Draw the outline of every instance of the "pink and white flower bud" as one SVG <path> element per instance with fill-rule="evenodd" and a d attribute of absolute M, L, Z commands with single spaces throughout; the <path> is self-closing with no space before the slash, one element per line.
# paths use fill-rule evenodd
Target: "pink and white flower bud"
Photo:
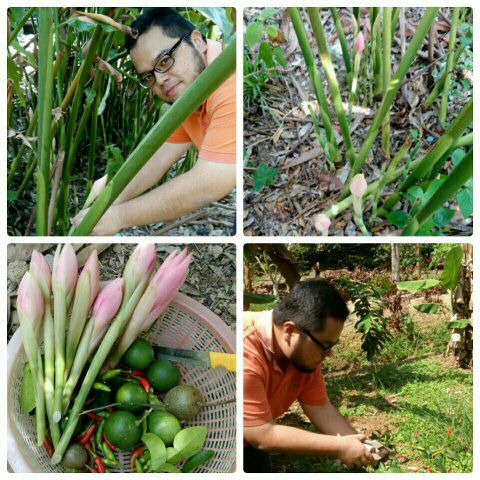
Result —
<path fill-rule="evenodd" d="M 38 333 L 43 318 L 44 308 L 44 302 L 41 289 L 35 278 L 28 270 L 23 277 L 20 283 L 17 298 L 17 308 L 19 315 L 29 323 L 34 332 Z"/>
<path fill-rule="evenodd" d="M 105 175 L 94 182 L 87 198 L 85 202 L 84 208 L 85 208 L 89 207 L 105 188 L 107 184 L 108 176 L 109 175 Z"/>
<path fill-rule="evenodd" d="M 350 183 L 350 190 L 353 196 L 359 198 L 363 197 L 367 190 L 367 183 L 363 174 L 356 174 L 352 179 Z"/>
<path fill-rule="evenodd" d="M 94 321 L 93 332 L 92 330 L 90 350 L 94 349 L 100 342 L 113 319 L 118 311 L 122 301 L 124 283 L 123 278 L 117 278 L 106 285 L 101 291 L 97 297 L 93 306 L 92 315 Z"/>
<path fill-rule="evenodd" d="M 323 214 L 318 214 L 313 217 L 315 228 L 324 235 L 328 235 L 329 229 L 331 224 L 331 220 L 330 219 L 327 215 Z"/>
<path fill-rule="evenodd" d="M 52 277 L 52 282 L 53 286 L 62 286 L 65 290 L 67 302 L 67 306 L 70 304 L 74 294 L 78 276 L 78 261 L 74 250 L 71 244 L 66 244 L 58 255 L 55 256 Z"/>
<path fill-rule="evenodd" d="M 100 287 L 100 274 L 99 267 L 98 254 L 96 249 L 94 249 L 88 259 L 80 275 L 80 277 L 83 275 L 88 275 L 89 277 L 90 295 L 89 304 L 88 311 L 99 293 Z"/>
<path fill-rule="evenodd" d="M 354 42 L 354 50 L 358 53 L 362 53 L 365 47 L 365 44 L 364 37 L 361 31 L 360 31 L 357 36 Z"/>
<path fill-rule="evenodd" d="M 140 244 L 135 249 L 131 255 L 125 267 L 123 275 L 125 283 L 125 294 L 128 298 L 133 292 L 140 282 L 142 280 L 149 277 L 155 265 L 156 259 L 156 252 L 154 244 Z"/>
<path fill-rule="evenodd" d="M 50 267 L 44 256 L 39 252 L 37 250 L 33 250 L 31 258 L 30 266 L 29 270 L 37 282 L 42 292 L 45 301 L 50 300 L 51 288 L 51 277 L 52 275 Z"/>

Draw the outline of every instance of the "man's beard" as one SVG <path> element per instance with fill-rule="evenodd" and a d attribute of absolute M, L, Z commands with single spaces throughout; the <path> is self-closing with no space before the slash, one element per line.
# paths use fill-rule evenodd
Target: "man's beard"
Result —
<path fill-rule="evenodd" d="M 317 366 L 312 367 L 305 364 L 302 357 L 301 349 L 301 345 L 297 344 L 290 357 L 289 360 L 293 367 L 299 371 L 303 373 L 311 373 L 315 370 Z"/>

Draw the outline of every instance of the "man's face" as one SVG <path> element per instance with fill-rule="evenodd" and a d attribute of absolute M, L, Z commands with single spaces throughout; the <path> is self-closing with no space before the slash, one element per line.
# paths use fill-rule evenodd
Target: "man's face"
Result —
<path fill-rule="evenodd" d="M 343 329 L 344 323 L 335 319 L 328 317 L 326 321 L 325 327 L 322 332 L 309 332 L 315 339 L 323 345 L 323 348 L 310 337 L 307 334 L 299 332 L 296 342 L 293 346 L 289 358 L 292 365 L 298 370 L 305 373 L 313 372 L 324 360 L 328 356 L 331 354 L 331 348 L 327 348 L 337 344 Z"/>
<path fill-rule="evenodd" d="M 186 89 L 205 68 L 205 59 L 206 45 L 198 31 L 194 31 L 190 36 L 193 46 L 185 38 L 172 54 L 175 63 L 164 73 L 153 72 L 156 81 L 151 88 L 154 93 L 167 103 L 173 103 Z M 153 26 L 140 35 L 130 53 L 133 64 L 140 76 L 153 70 L 158 59 L 172 48 L 179 39 L 167 36 L 160 26 Z"/>

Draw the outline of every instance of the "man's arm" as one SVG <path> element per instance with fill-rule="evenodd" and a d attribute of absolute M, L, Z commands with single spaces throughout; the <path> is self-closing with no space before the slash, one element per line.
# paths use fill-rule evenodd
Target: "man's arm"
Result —
<path fill-rule="evenodd" d="M 244 438 L 250 445 L 261 450 L 282 452 L 300 455 L 320 455 L 338 459 L 348 466 L 364 466 L 374 463 L 374 459 L 361 442 L 365 436 L 361 434 L 342 436 L 333 436 L 316 433 L 288 426 L 267 423 L 259 426 L 249 427 L 244 427 Z"/>
<path fill-rule="evenodd" d="M 124 228 L 149 224 L 176 219 L 188 213 L 219 200 L 229 194 L 235 184 L 235 164 L 217 163 L 204 160 L 199 158 L 194 167 L 189 171 L 179 176 L 174 178 L 145 194 L 119 204 L 112 205 L 100 220 L 92 232 L 95 235 L 111 235 Z"/>
<path fill-rule="evenodd" d="M 138 196 L 150 188 L 161 179 L 168 169 L 185 154 L 192 144 L 191 142 L 187 143 L 170 143 L 166 142 L 161 146 L 115 200 L 114 205 L 122 203 Z"/>
<path fill-rule="evenodd" d="M 307 416 L 320 432 L 327 435 L 353 435 L 358 433 L 338 411 L 331 403 L 328 403 L 320 406 L 308 405 L 302 403 L 301 406 Z"/>

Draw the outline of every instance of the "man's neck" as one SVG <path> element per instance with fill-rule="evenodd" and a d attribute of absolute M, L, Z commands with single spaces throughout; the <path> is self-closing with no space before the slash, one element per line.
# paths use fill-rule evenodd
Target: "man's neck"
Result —
<path fill-rule="evenodd" d="M 272 326 L 272 341 L 273 345 L 274 359 L 278 366 L 284 371 L 286 370 L 290 363 L 287 357 L 283 353 L 280 347 L 279 342 L 280 337 L 282 333 L 281 329 L 278 329 L 274 323 Z"/>

